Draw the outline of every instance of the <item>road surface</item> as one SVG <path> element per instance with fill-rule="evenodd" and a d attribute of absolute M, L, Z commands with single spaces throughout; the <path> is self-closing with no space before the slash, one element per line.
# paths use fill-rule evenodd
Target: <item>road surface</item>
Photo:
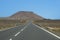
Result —
<path fill-rule="evenodd" d="M 31 23 L 26 24 L 28 25 L 23 26 L 19 27 L 21 26 L 13 28 L 8 30 L 2 31 L 0 33 L 0 40 L 60 40 L 60 39 L 59 39 L 52 35 L 48 33 L 37 27 Z"/>

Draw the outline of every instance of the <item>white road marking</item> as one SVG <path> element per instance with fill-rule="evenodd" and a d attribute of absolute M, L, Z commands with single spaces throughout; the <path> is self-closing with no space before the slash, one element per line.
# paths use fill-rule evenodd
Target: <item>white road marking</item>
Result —
<path fill-rule="evenodd" d="M 12 40 L 12 38 L 8 39 L 11 40 Z"/>
<path fill-rule="evenodd" d="M 20 32 L 18 32 L 18 33 L 13 36 L 17 36 Z"/>
<path fill-rule="evenodd" d="M 15 36 L 19 35 L 23 30 L 27 28 L 27 26 L 25 27 L 19 31 L 19 32 L 14 35 Z"/>
<path fill-rule="evenodd" d="M 30 23 L 28 24 L 22 29 L 17 33 L 13 36 L 15 36 L 19 35 L 23 30 L 27 28 Z M 8 39 L 11 40 L 12 40 L 12 38 Z"/>
<path fill-rule="evenodd" d="M 23 28 L 18 32 L 13 36 L 15 36 L 19 35 L 22 31 L 26 29 L 30 23 L 28 24 L 26 24 L 28 25 Z"/>
<path fill-rule="evenodd" d="M 52 35 L 59 39 L 60 39 L 60 37 L 49 31 L 45 29 L 34 24 L 32 24 L 39 28 Z"/>

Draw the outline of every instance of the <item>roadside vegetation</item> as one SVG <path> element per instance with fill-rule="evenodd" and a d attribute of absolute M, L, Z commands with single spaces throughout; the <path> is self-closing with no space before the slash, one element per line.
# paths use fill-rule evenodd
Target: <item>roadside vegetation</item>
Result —
<path fill-rule="evenodd" d="M 5 19 L 0 19 L 0 30 L 4 30 L 8 28 L 16 27 L 17 26 L 22 25 L 27 21 L 25 20 L 5 20 L 7 19 L 3 20 Z"/>
<path fill-rule="evenodd" d="M 36 20 L 32 22 L 37 25 L 46 29 L 60 36 L 60 20 Z"/>

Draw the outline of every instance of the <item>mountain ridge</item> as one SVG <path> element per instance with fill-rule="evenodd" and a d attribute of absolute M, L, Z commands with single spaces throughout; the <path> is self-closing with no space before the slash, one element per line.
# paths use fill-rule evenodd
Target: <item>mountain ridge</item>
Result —
<path fill-rule="evenodd" d="M 34 12 L 26 11 L 20 11 L 18 12 L 17 12 L 11 16 L 10 17 L 10 18 L 21 19 L 37 19 L 41 20 L 46 19 L 42 17 L 38 15 L 37 16 Z"/>

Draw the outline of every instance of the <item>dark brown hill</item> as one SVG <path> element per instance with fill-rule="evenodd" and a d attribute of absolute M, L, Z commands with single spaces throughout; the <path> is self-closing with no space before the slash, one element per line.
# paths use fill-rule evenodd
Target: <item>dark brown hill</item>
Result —
<path fill-rule="evenodd" d="M 19 19 L 34 19 L 35 20 L 36 19 L 43 20 L 44 18 L 35 14 L 35 13 L 28 11 L 21 11 L 17 12 L 11 16 L 10 17 L 10 18 Z"/>

